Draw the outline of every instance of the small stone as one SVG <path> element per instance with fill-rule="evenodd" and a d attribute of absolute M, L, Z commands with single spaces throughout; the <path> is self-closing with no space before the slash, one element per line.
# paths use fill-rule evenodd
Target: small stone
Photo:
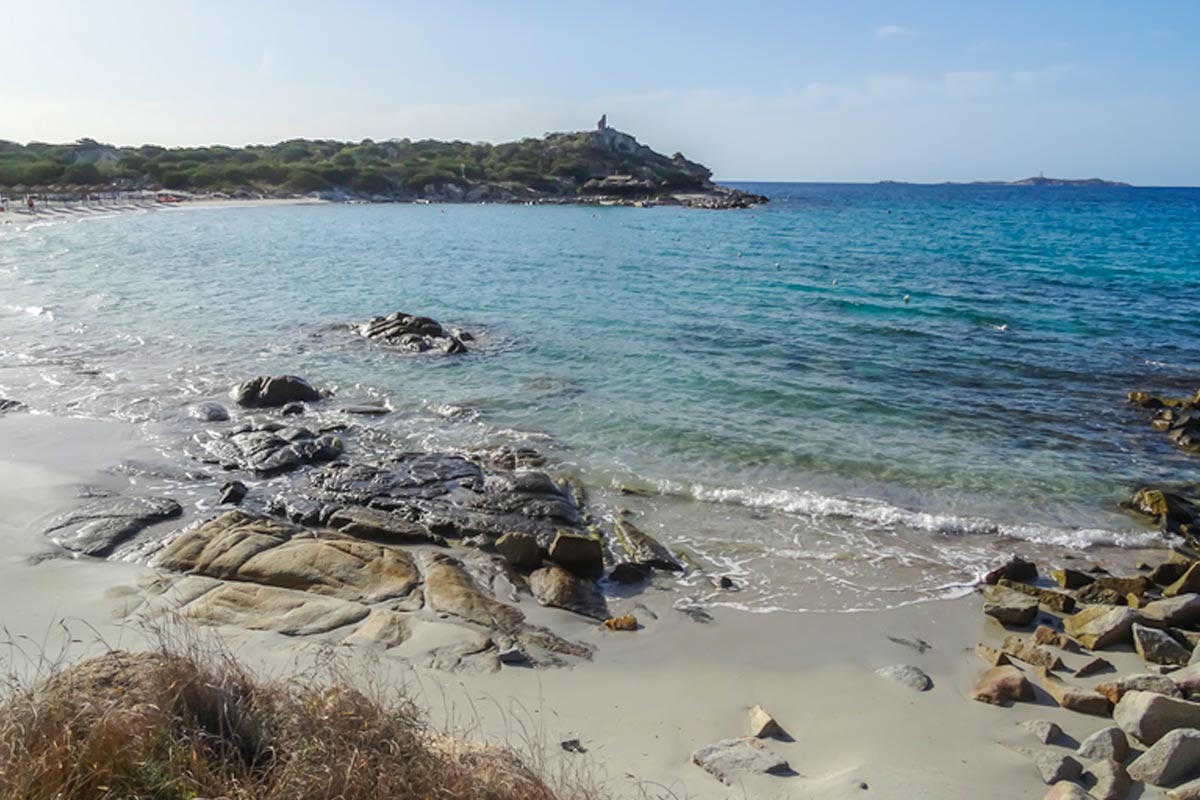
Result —
<path fill-rule="evenodd" d="M 1076 670 L 1073 674 L 1074 677 L 1079 678 L 1088 677 L 1113 668 L 1113 664 L 1101 657 L 1095 657 Z"/>
<path fill-rule="evenodd" d="M 1129 754 L 1129 744 L 1125 733 L 1118 726 L 1109 726 L 1094 733 L 1083 741 L 1077 751 L 1077 755 L 1081 758 L 1093 761 L 1102 760 L 1113 760 L 1123 763 Z"/>
<path fill-rule="evenodd" d="M 1037 740 L 1043 744 L 1050 744 L 1062 736 L 1062 729 L 1056 724 L 1046 720 L 1031 720 L 1020 724 L 1021 727 L 1032 734 Z"/>
<path fill-rule="evenodd" d="M 750 736 L 757 738 L 772 738 L 785 739 L 789 738 L 785 731 L 778 724 L 772 716 L 759 705 L 755 705 L 750 711 Z"/>
<path fill-rule="evenodd" d="M 1149 692 L 1132 691 L 1125 694 L 1114 708 L 1113 719 L 1125 733 L 1148 745 L 1152 745 L 1172 730 L 1183 728 L 1200 728 L 1200 704 Z"/>
<path fill-rule="evenodd" d="M 613 631 L 636 631 L 638 628 L 638 619 L 633 615 L 624 615 L 620 617 L 613 617 L 604 620 L 604 627 Z"/>
<path fill-rule="evenodd" d="M 1024 641 L 1016 635 L 1011 635 L 1005 638 L 1002 647 L 1003 652 L 1019 660 L 1032 665 L 1045 667 L 1052 670 L 1063 670 L 1065 666 L 1059 657 L 1048 651 Z"/>
<path fill-rule="evenodd" d="M 1177 642 L 1168 634 L 1160 630 L 1146 627 L 1135 623 L 1132 628 L 1135 647 L 1139 655 L 1148 663 L 1182 666 L 1187 664 L 1192 653 Z"/>
<path fill-rule="evenodd" d="M 732 784 L 737 776 L 748 774 L 784 774 L 792 772 L 788 762 L 771 751 L 757 739 L 748 737 L 723 740 L 695 751 L 692 755 L 692 761 L 726 784 Z"/>
<path fill-rule="evenodd" d="M 1032 637 L 1034 644 L 1046 646 L 1054 646 L 1067 652 L 1080 653 L 1080 646 L 1067 636 L 1045 625 L 1041 625 L 1036 628 Z"/>
<path fill-rule="evenodd" d="M 221 488 L 220 503 L 224 504 L 239 505 L 246 496 L 248 492 L 247 486 L 240 481 L 235 480 L 223 484 Z"/>
<path fill-rule="evenodd" d="M 1058 584 L 1062 587 L 1069 590 L 1073 590 L 1081 588 L 1090 584 L 1095 580 L 1092 576 L 1080 571 L 1071 569 L 1060 569 L 1051 571 L 1051 575 Z"/>
<path fill-rule="evenodd" d="M 1081 777 L 1083 770 L 1082 765 L 1074 758 L 1056 751 L 1046 750 L 1035 753 L 1033 757 L 1034 762 L 1044 782 L 1051 785 L 1055 784 L 1061 781 L 1072 781 Z"/>
<path fill-rule="evenodd" d="M 1129 774 L 1134 778 L 1155 786 L 1165 786 L 1189 779 L 1195 776 L 1200 767 L 1200 730 L 1192 729 L 1175 729 L 1166 734 L 1145 752 L 1129 765 Z"/>
<path fill-rule="evenodd" d="M 1019 669 L 1010 665 L 995 666 L 983 674 L 973 693 L 973 700 L 995 705 L 1006 706 L 1014 702 L 1033 702 L 1036 696 L 1032 686 Z"/>
<path fill-rule="evenodd" d="M 1132 786 L 1130 775 L 1122 764 L 1114 760 L 1105 760 L 1097 763 L 1090 768 L 1089 773 L 1094 781 L 1090 794 L 1096 800 L 1125 800 Z"/>
<path fill-rule="evenodd" d="M 522 570 L 534 570 L 540 566 L 542 561 L 541 552 L 536 537 L 526 533 L 516 532 L 508 532 L 495 541 L 495 549 L 515 567 Z"/>
<path fill-rule="evenodd" d="M 984 613 L 1005 625 L 1024 626 L 1030 624 L 1038 613 L 1038 602 L 1036 598 L 1002 586 L 988 586 L 984 592 Z"/>
<path fill-rule="evenodd" d="M 917 667 L 909 665 L 893 665 L 876 670 L 877 675 L 907 686 L 915 691 L 922 692 L 932 688 L 932 681 L 926 673 Z"/>

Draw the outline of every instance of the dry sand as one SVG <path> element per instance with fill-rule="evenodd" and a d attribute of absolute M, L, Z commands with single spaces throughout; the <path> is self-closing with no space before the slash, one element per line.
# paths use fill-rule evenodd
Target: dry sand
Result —
<path fill-rule="evenodd" d="M 551 770 L 587 774 L 617 797 L 740 798 L 1041 798 L 1046 790 L 1031 763 L 1007 745 L 1038 746 L 1017 723 L 1041 718 L 1057 721 L 1076 741 L 1111 722 L 1058 709 L 1050 700 L 1003 710 L 970 700 L 971 690 L 986 666 L 970 650 L 978 640 L 997 644 L 1004 631 L 983 616 L 978 595 L 879 612 L 758 614 L 713 608 L 713 621 L 700 624 L 674 608 L 669 581 L 640 595 L 611 603 L 618 613 L 633 611 L 646 626 L 636 633 L 610 633 L 583 619 L 524 600 L 520 606 L 534 622 L 552 621 L 559 634 L 598 645 L 594 661 L 566 669 L 506 668 L 487 674 L 445 673 L 422 665 L 429 649 L 450 634 L 448 626 L 426 625 L 409 642 L 386 653 L 353 645 L 334 649 L 358 675 L 409 689 L 427 709 L 435 724 L 515 744 L 542 759 Z M 10 644 L 0 647 L 1 671 L 35 669 L 37 653 L 57 654 L 67 639 L 72 660 L 108 647 L 139 647 L 147 641 L 139 617 L 165 602 L 145 599 L 139 587 L 156 573 L 141 565 L 59 557 L 39 533 L 49 518 L 80 503 L 81 486 L 128 490 L 130 478 L 112 470 L 123 458 L 155 459 L 157 455 L 139 443 L 132 425 L 11 413 L 0 420 L 0 614 Z M 761 703 L 795 739 L 767 745 L 789 760 L 795 776 L 760 776 L 727 787 L 688 761 L 694 748 L 747 733 L 749 707 Z M 217 633 L 247 663 L 274 674 L 297 670 L 319 659 L 329 645 L 275 634 L 220 628 Z M 932 676 L 933 689 L 920 693 L 875 675 L 874 669 L 893 664 L 914 664 Z M 560 741 L 578 738 L 588 753 L 564 753 Z M 932 644 L 923 655 L 888 636 Z M 1137 657 L 1119 653 L 1109 658 L 1124 668 Z"/>

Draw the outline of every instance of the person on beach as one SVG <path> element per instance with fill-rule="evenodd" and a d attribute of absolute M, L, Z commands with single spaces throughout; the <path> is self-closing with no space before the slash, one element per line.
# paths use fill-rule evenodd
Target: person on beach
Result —
<path fill-rule="evenodd" d="M 27 205 L 28 209 L 31 214 L 35 214 L 36 213 L 34 197 L 31 195 L 27 197 Z"/>

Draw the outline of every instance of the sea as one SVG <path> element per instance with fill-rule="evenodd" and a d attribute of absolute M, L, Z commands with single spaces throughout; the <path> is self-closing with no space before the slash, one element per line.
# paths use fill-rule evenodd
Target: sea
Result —
<path fill-rule="evenodd" d="M 24 401 L 34 413 L 124 420 L 162 454 L 163 464 L 117 463 L 137 490 L 170 492 L 197 516 L 212 511 L 220 470 L 195 460 L 188 445 L 204 426 L 188 410 L 206 400 L 230 404 L 229 387 L 254 375 L 292 373 L 333 391 L 339 401 L 382 405 L 390 414 L 355 418 L 345 437 L 352 457 L 385 457 L 388 451 L 533 447 L 547 457 L 547 471 L 580 477 L 600 520 L 627 510 L 642 529 L 689 555 L 696 568 L 679 585 L 700 599 L 761 612 L 872 610 L 960 593 L 1009 552 L 1064 558 L 1164 545 L 1163 536 L 1119 507 L 1140 484 L 1200 482 L 1197 460 L 1177 452 L 1125 398 L 1133 388 L 1185 396 L 1200 388 L 1200 189 L 874 185 L 767 183 L 735 185 L 772 198 L 764 207 L 734 211 L 615 207 L 426 204 L 209 206 L 0 220 L 0 396 Z M 354 336 L 347 325 L 396 311 L 426 315 L 476 334 L 469 354 L 453 357 L 402 354 Z M 718 575 L 733 578 L 734 592 L 713 587 Z"/>

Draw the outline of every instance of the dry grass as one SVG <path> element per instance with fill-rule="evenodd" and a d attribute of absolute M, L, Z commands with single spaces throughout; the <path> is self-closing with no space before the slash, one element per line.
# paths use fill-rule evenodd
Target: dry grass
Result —
<path fill-rule="evenodd" d="M 113 652 L 65 669 L 54 663 L 35 681 L 10 680 L 0 704 L 0 796 L 8 800 L 427 800 L 585 800 L 595 793 L 575 786 L 551 785 L 509 751 L 433 734 L 410 702 L 399 696 L 386 701 L 337 682 L 255 679 L 223 650 L 166 646 L 144 653 Z"/>

